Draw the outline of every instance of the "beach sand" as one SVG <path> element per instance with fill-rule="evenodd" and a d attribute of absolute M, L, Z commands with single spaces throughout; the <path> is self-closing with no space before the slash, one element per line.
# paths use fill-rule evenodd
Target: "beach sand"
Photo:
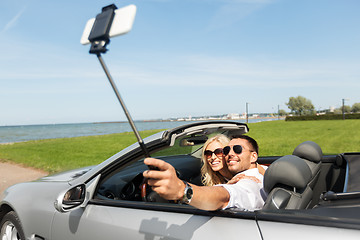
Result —
<path fill-rule="evenodd" d="M 3 195 L 3 193 L 8 187 L 17 183 L 32 181 L 44 176 L 45 176 L 49 174 L 45 172 L 40 170 L 29 168 L 24 167 L 19 165 L 7 162 L 0 162 L 0 199 L 2 199 Z"/>

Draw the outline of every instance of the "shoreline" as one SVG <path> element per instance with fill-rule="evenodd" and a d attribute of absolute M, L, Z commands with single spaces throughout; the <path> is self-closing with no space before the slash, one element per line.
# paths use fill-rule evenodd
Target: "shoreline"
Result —
<path fill-rule="evenodd" d="M 138 120 L 134 120 L 134 122 L 182 122 L 195 121 L 193 122 L 200 121 L 217 121 L 221 120 L 228 121 L 246 121 L 246 118 L 233 119 L 211 118 L 194 118 L 188 119 L 184 118 L 185 119 L 158 119 Z M 5 127 L 18 127 L 45 126 L 64 125 L 68 125 L 89 124 L 102 124 L 123 123 L 128 123 L 128 121 L 105 121 L 103 122 L 90 122 L 68 123 L 50 123 L 34 124 L 30 124 L 8 125 L 0 125 L 0 128 Z M 249 117 L 248 120 L 259 120 L 266 119 L 283 120 L 286 118 L 284 117 L 280 117 L 280 119 L 277 117 Z"/>
<path fill-rule="evenodd" d="M 129 122 L 118 121 L 120 122 L 100 122 L 96 123 L 64 124 L 33 125 L 5 127 L 0 127 L 0 145 L 9 145 L 17 143 L 40 140 L 63 138 L 69 138 L 87 136 L 96 136 L 119 133 L 132 132 Z M 169 129 L 195 122 L 212 121 L 231 121 L 245 123 L 244 119 L 233 120 L 225 119 L 213 119 L 193 120 L 185 119 L 181 121 L 165 120 L 148 120 L 136 121 L 136 126 L 139 132 L 150 130 L 165 129 Z M 258 117 L 256 118 L 249 118 L 249 123 L 254 123 L 266 121 L 278 121 L 278 117 Z M 283 121 L 283 118 L 279 119 Z"/>

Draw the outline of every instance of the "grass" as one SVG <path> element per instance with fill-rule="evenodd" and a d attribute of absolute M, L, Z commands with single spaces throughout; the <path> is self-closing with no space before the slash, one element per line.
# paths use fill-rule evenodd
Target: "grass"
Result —
<path fill-rule="evenodd" d="M 126 147 L 136 142 L 136 138 L 132 132 L 128 132 L 126 133 L 80 137 L 51 139 L 23 142 L 11 144 L 0 145 L 0 160 L 5 161 L 14 162 L 26 166 L 37 168 L 45 171 L 51 173 L 97 164 L 105 160 Z M 144 138 L 160 131 L 161 130 L 151 130 L 147 131 L 142 131 L 140 135 Z"/>
<path fill-rule="evenodd" d="M 336 154 L 346 152 L 358 152 L 360 149 L 360 136 L 359 132 L 360 126 L 360 120 L 326 120 L 322 121 L 290 121 L 292 122 L 279 121 L 265 122 L 249 124 L 250 131 L 248 135 L 253 137 L 258 141 L 260 150 L 259 155 L 262 156 L 278 156 L 290 154 L 298 144 L 308 140 L 314 141 L 320 145 L 324 154 Z"/>
<path fill-rule="evenodd" d="M 91 165 L 98 164 L 126 147 L 136 142 L 136 138 L 132 132 L 125 133 L 95 136 L 54 139 L 24 142 L 7 145 L 0 145 L 0 159 L 44 170 L 50 173 Z M 360 120 L 333 120 L 331 121 L 309 121 L 295 122 L 275 121 L 255 123 L 249 123 L 250 131 L 248 135 L 252 136 L 258 141 L 260 148 L 260 156 L 278 156 L 291 154 L 294 148 L 303 141 L 310 140 L 316 142 L 322 147 L 324 154 L 335 154 L 345 152 L 356 152 L 360 150 L 360 134 L 357 133 L 360 128 Z M 160 131 L 160 130 L 141 131 L 141 136 L 144 138 Z"/>

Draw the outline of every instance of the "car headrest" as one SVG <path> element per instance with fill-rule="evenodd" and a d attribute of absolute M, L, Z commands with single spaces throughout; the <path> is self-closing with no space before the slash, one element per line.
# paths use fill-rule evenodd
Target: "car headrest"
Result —
<path fill-rule="evenodd" d="M 323 156 L 322 150 L 318 144 L 312 141 L 305 141 L 297 146 L 293 152 L 293 155 L 300 157 L 310 161 L 318 163 L 319 162 L 322 160 L 322 156 Z"/>
<path fill-rule="evenodd" d="M 303 159 L 297 156 L 291 155 L 287 155 L 278 159 L 269 166 L 265 173 L 264 178 L 264 189 L 268 194 L 275 186 L 280 184 L 285 185 L 290 187 L 294 187 L 297 189 L 301 189 L 305 187 L 311 179 L 312 174 L 310 169 Z"/>

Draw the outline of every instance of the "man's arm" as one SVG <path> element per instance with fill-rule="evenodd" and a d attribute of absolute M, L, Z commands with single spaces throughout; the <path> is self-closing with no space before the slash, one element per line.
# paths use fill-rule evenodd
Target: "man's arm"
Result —
<path fill-rule="evenodd" d="M 153 187 L 151 188 L 156 192 L 163 198 L 169 200 L 178 200 L 182 198 L 184 193 L 185 186 L 184 182 L 177 177 L 175 170 L 173 166 L 161 160 L 156 159 L 152 158 L 148 158 L 144 160 L 145 164 L 154 166 L 160 170 L 148 170 L 143 173 L 144 177 L 148 178 L 148 184 Z M 200 209 L 207 210 L 216 210 L 224 208 L 228 203 L 230 197 L 228 192 L 225 188 L 218 186 L 206 187 L 208 186 L 199 186 L 191 184 L 193 191 L 193 196 L 190 205 Z"/>

